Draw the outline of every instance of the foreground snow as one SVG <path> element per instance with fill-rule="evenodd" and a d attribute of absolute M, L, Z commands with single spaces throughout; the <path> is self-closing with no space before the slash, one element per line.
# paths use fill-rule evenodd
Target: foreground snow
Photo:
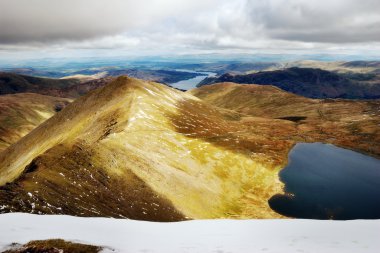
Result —
<path fill-rule="evenodd" d="M 129 253 L 142 252 L 172 253 L 191 252 L 205 253 L 209 252 L 218 253 L 236 252 L 241 253 L 268 252 L 322 252 L 326 253 L 349 252 L 355 253 L 379 252 L 380 246 L 380 220 L 338 221 L 288 220 L 214 220 L 192 221 L 177 223 L 155 223 L 139 221 L 102 218 L 83 218 L 68 216 L 47 215 L 43 216 L 29 214 L 13 213 L 13 214 L 0 214 L 0 251 L 7 247 L 11 242 L 25 243 L 31 240 L 57 238 L 112 248 L 117 252 Z M 104 252 L 110 252 L 107 248 Z"/>

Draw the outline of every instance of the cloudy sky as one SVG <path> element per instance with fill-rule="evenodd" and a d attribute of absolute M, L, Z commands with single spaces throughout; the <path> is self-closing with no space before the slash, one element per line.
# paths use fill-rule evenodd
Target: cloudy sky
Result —
<path fill-rule="evenodd" d="M 151 55 L 209 53 L 334 53 L 380 55 L 380 0 L 375 0 L 0 0 L 0 57 L 32 57 L 57 55 L 56 56 L 103 54 L 108 55 Z"/>

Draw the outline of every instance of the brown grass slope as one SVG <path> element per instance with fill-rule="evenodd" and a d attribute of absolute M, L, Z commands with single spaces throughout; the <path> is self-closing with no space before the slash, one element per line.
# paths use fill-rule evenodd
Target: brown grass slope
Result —
<path fill-rule="evenodd" d="M 71 242 L 60 239 L 51 239 L 49 240 L 41 240 L 31 241 L 23 245 L 15 244 L 11 245 L 11 249 L 5 251 L 2 253 L 95 253 L 100 252 L 104 249 L 102 247 Z"/>
<path fill-rule="evenodd" d="M 379 129 L 380 121 L 380 100 L 372 100 L 368 101 L 358 100 L 324 99 L 311 99 L 292 94 L 273 86 L 245 85 L 230 83 L 220 83 L 215 85 L 205 86 L 188 92 L 212 105 L 238 112 L 245 116 L 241 118 L 242 128 L 252 127 L 252 131 L 259 132 L 264 135 L 273 136 L 272 138 L 282 138 L 290 141 L 319 142 L 327 142 L 375 156 L 380 158 L 380 133 Z M 285 124 L 284 120 L 288 121 L 291 126 Z"/>
<path fill-rule="evenodd" d="M 0 96 L 0 152 L 10 145 L 14 143 L 29 132 L 58 111 L 62 110 L 71 100 L 70 99 L 60 98 L 31 93 L 21 93 L 19 94 L 4 95 Z"/>
<path fill-rule="evenodd" d="M 283 191 L 277 175 L 279 169 L 285 164 L 287 151 L 293 143 L 279 138 L 270 138 L 260 133 L 242 131 L 239 113 L 211 106 L 190 95 L 159 84 L 126 77 L 119 77 L 107 86 L 96 90 L 78 99 L 0 154 L 0 212 L 11 212 L 52 213 L 85 216 L 103 216 L 162 221 L 173 221 L 191 218 L 272 218 L 281 216 L 270 209 L 267 201 L 272 195 Z M 276 119 L 283 126 L 292 128 L 292 123 Z"/>

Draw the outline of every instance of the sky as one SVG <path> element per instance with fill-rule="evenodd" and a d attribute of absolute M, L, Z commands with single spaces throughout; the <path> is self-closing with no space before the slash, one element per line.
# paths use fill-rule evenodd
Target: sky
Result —
<path fill-rule="evenodd" d="M 54 56 L 61 57 L 102 55 L 107 56 L 130 55 L 173 55 L 218 53 L 224 54 L 241 53 L 271 53 L 282 54 L 286 53 L 317 54 L 322 53 L 335 54 L 380 55 L 380 0 L 375 0 L 0 0 L 0 58 L 33 58 Z"/>

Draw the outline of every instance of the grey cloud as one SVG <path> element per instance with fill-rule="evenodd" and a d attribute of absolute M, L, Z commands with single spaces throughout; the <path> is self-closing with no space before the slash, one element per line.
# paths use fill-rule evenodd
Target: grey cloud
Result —
<path fill-rule="evenodd" d="M 173 48 L 182 51 L 194 49 L 199 50 L 257 49 L 274 48 L 285 49 L 336 47 L 344 44 L 348 47 L 365 47 L 371 43 L 380 44 L 380 0 L 374 0 L 138 0 L 0 0 L 0 48 L 39 47 L 82 49 L 93 49 L 164 50 L 169 51 Z"/>
<path fill-rule="evenodd" d="M 215 0 L 206 0 L 196 4 L 189 0 L 178 1 L 174 0 L 142 0 L 138 1 L 134 0 L 0 0 L 0 43 L 4 44 L 32 42 L 71 41 L 88 39 L 120 34 L 131 29 L 143 29 L 181 11 L 187 11 L 197 7 L 208 6 L 207 3 Z"/>
<path fill-rule="evenodd" d="M 276 39 L 292 40 L 310 42 L 345 43 L 358 42 L 367 42 L 380 41 L 380 1 L 376 0 L 309 0 L 305 1 L 297 0 L 258 0 L 258 1 L 246 1 L 247 10 L 246 14 L 250 16 L 251 22 L 257 26 L 262 26 L 268 37 Z"/>

